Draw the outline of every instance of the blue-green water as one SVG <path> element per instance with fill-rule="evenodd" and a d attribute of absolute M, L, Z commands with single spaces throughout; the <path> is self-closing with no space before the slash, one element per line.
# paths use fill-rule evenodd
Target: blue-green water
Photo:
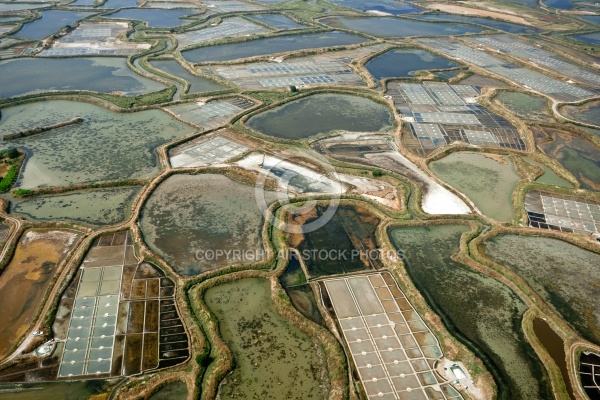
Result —
<path fill-rule="evenodd" d="M 420 70 L 443 69 L 451 68 L 459 66 L 459 64 L 438 56 L 425 50 L 411 49 L 394 49 L 380 55 L 368 61 L 365 66 L 370 73 L 377 79 L 393 77 L 409 77 L 414 75 L 413 72 Z"/>
<path fill-rule="evenodd" d="M 272 27 L 278 30 L 285 30 L 300 29 L 307 28 L 307 25 L 300 24 L 289 18 L 283 15 L 279 14 L 257 14 L 253 15 L 248 15 L 249 18 L 263 23 Z"/>
<path fill-rule="evenodd" d="M 593 33 L 583 34 L 579 35 L 575 35 L 571 36 L 573 38 L 579 41 L 590 44 L 596 45 L 600 44 L 600 32 L 595 32 Z"/>
<path fill-rule="evenodd" d="M 372 100 L 357 96 L 336 94 L 317 94 L 293 101 L 251 117 L 247 122 L 250 127 L 266 135 L 288 139 L 303 139 L 311 136 L 336 130 L 361 131 L 381 131 L 391 129 L 393 125 L 391 113 L 387 107 Z"/>
<path fill-rule="evenodd" d="M 391 0 L 330 0 L 331 3 L 341 6 L 355 9 L 361 11 L 376 11 L 383 12 L 394 15 L 417 13 L 423 11 L 419 8 L 402 2 Z"/>
<path fill-rule="evenodd" d="M 408 274 L 428 302 L 441 317 L 449 330 L 478 354 L 493 374 L 500 392 L 498 398 L 504 400 L 525 400 L 554 398 L 545 369 L 524 336 L 521 327 L 522 317 L 528 306 L 511 290 L 503 284 L 474 270 L 452 260 L 450 256 L 459 251 L 459 241 L 462 234 L 469 230 L 465 225 L 440 225 L 438 226 L 404 227 L 392 228 L 388 232 L 394 246 L 404 252 Z"/>
<path fill-rule="evenodd" d="M 464 16 L 444 14 L 428 14 L 424 15 L 411 16 L 411 18 L 428 21 L 449 21 L 463 23 L 477 24 L 501 30 L 506 32 L 518 34 L 523 33 L 537 33 L 541 31 L 540 29 L 533 27 L 495 20 L 491 19 L 468 16 Z"/>
<path fill-rule="evenodd" d="M 46 11 L 42 11 L 42 18 L 35 20 L 24 25 L 19 31 L 15 32 L 12 36 L 23 38 L 41 40 L 49 36 L 67 25 L 70 25 L 79 20 L 93 14 L 89 12 L 59 11 L 61 10 L 50 10 Z"/>
<path fill-rule="evenodd" d="M 180 26 L 192 22 L 189 20 L 181 19 L 181 17 L 192 14 L 196 11 L 188 9 L 144 9 L 136 8 L 134 9 L 124 9 L 105 16 L 105 18 L 114 19 L 122 19 L 143 21 L 146 22 L 149 27 L 156 28 L 164 28 Z M 114 5 L 106 5 L 112 7 Z"/>
<path fill-rule="evenodd" d="M 20 58 L 0 62 L 0 98 L 6 98 L 57 90 L 64 91 L 84 90 L 104 93 L 117 92 L 128 95 L 134 95 L 148 93 L 164 89 L 164 85 L 158 82 L 138 75 L 127 67 L 126 58 L 100 57 L 92 58 Z"/>
<path fill-rule="evenodd" d="M 202 47 L 182 52 L 182 54 L 187 61 L 194 62 L 226 61 L 257 56 L 300 50 L 317 48 L 338 46 L 362 43 L 368 40 L 348 33 L 335 31 L 333 32 L 313 33 L 301 35 L 280 36 L 253 40 L 244 42 Z"/>
<path fill-rule="evenodd" d="M 458 35 L 468 33 L 479 33 L 485 29 L 476 26 L 454 23 L 419 21 L 405 19 L 385 17 L 327 17 L 319 20 L 321 22 L 334 28 L 343 28 L 352 30 L 383 38 L 400 37 L 425 36 L 439 36 Z"/>
<path fill-rule="evenodd" d="M 11 147 L 18 146 L 26 151 L 27 156 L 17 184 L 24 188 L 32 188 L 44 186 L 58 186 L 86 182 L 130 178 L 143 178 L 155 175 L 159 170 L 156 148 L 171 140 L 193 133 L 195 129 L 174 119 L 168 114 L 159 110 L 151 110 L 132 113 L 116 113 L 91 104 L 72 101 L 55 100 L 30 103 L 2 109 L 2 118 L 0 122 L 0 135 L 17 132 L 26 129 L 45 126 L 77 117 L 83 118 L 83 122 L 53 130 L 37 135 L 8 142 L 2 142 L 2 147 Z"/>
<path fill-rule="evenodd" d="M 157 60 L 149 62 L 152 66 L 169 74 L 180 78 L 190 83 L 190 87 L 187 93 L 198 93 L 225 90 L 228 88 L 210 80 L 192 74 L 184 68 L 175 60 Z"/>

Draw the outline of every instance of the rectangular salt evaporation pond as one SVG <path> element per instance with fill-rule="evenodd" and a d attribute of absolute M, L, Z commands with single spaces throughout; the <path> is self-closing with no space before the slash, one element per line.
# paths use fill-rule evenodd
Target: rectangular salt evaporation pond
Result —
<path fill-rule="evenodd" d="M 531 191 L 526 194 L 524 201 L 525 210 L 529 220 L 529 225 L 537 228 L 559 230 L 565 232 L 574 232 L 579 234 L 600 233 L 600 203 L 594 201 L 567 195 L 558 195 L 536 191 Z"/>
<path fill-rule="evenodd" d="M 382 13 L 390 15 L 396 15 L 416 13 L 423 11 L 419 8 L 402 2 L 391 0 L 331 0 L 331 2 L 337 5 L 354 9 L 365 12 Z"/>
<path fill-rule="evenodd" d="M 386 38 L 401 37 L 426 36 L 438 36 L 459 35 L 467 33 L 481 33 L 484 29 L 476 26 L 454 23 L 438 23 L 405 19 L 384 17 L 325 17 L 318 21 L 334 28 L 341 28 L 353 30 L 374 36 Z"/>
<path fill-rule="evenodd" d="M 270 31 L 266 28 L 240 17 L 225 18 L 220 24 L 214 26 L 210 25 L 201 29 L 191 31 L 176 35 L 175 36 L 180 49 L 191 44 L 195 45 L 200 43 L 227 38 L 227 37 L 246 36 Z"/>
<path fill-rule="evenodd" d="M 521 85 L 526 88 L 530 88 L 547 95 L 557 100 L 570 102 L 589 98 L 597 95 L 596 91 L 562 81 L 528 69 L 482 51 L 473 48 L 463 44 L 454 39 L 434 39 L 424 38 L 416 40 L 421 44 L 442 53 L 447 56 L 484 68 L 491 73 L 496 74 Z"/>
<path fill-rule="evenodd" d="M 195 13 L 195 11 L 186 9 L 144 9 L 136 8 L 134 9 L 123 9 L 111 14 L 105 15 L 104 18 L 109 19 L 121 19 L 142 21 L 152 28 L 164 28 L 175 27 L 190 23 L 192 21 L 188 19 L 182 19 L 183 16 L 187 16 Z"/>
<path fill-rule="evenodd" d="M 225 86 L 219 84 L 208 79 L 194 75 L 187 70 L 174 60 L 156 60 L 149 62 L 152 66 L 169 74 L 180 78 L 188 82 L 190 85 L 189 89 L 187 93 L 197 93 L 219 91 L 230 89 Z"/>
<path fill-rule="evenodd" d="M 487 47 L 493 50 L 509 54 L 513 57 L 519 58 L 525 62 L 532 62 L 537 65 L 555 72 L 561 75 L 588 85 L 600 87 L 600 73 L 590 68 L 586 68 L 558 55 L 542 49 L 531 43 L 514 39 L 513 35 L 495 35 L 475 38 L 467 38 L 470 42 Z"/>
<path fill-rule="evenodd" d="M 362 79 L 350 68 L 349 63 L 354 59 L 358 59 L 385 49 L 386 45 L 364 46 L 353 50 L 334 52 L 284 60 L 278 63 L 268 62 L 246 63 L 242 64 L 211 67 L 204 68 L 207 72 L 216 74 L 234 84 L 247 89 L 258 89 L 286 87 L 292 85 L 298 86 L 309 85 L 324 85 L 328 84 L 364 86 Z"/>
<path fill-rule="evenodd" d="M 91 248 L 82 264 L 67 335 L 65 341 L 65 347 L 58 374 L 59 378 L 87 375 L 106 375 L 111 373 L 117 325 L 123 268 L 124 264 L 131 264 L 136 262 L 133 252 L 133 247 L 128 237 L 129 233 L 104 236 Z M 110 241 L 102 246 L 103 239 Z M 117 243 L 112 243 L 117 239 Z"/>
<path fill-rule="evenodd" d="M 47 57 L 58 56 L 78 56 L 82 55 L 125 56 L 138 53 L 151 47 L 150 43 L 142 43 L 128 42 L 116 39 L 124 36 L 129 28 L 129 22 L 88 22 L 84 21 L 73 31 L 53 42 L 52 47 L 42 51 L 39 55 Z"/>
<path fill-rule="evenodd" d="M 442 357 L 442 352 L 435 337 L 412 306 L 388 272 L 351 277 L 328 279 L 324 280 L 324 284 L 331 301 L 349 351 L 368 398 L 399 399 L 462 399 L 459 393 L 437 376 L 433 368 L 436 361 Z"/>
<path fill-rule="evenodd" d="M 231 117 L 255 105 L 255 103 L 247 99 L 240 97 L 213 101 L 206 103 L 188 103 L 171 106 L 165 109 L 183 120 L 191 123 L 205 130 L 214 129 L 224 125 Z"/>
<path fill-rule="evenodd" d="M 90 12 L 58 11 L 60 10 L 49 10 L 47 11 L 42 11 L 42 18 L 33 21 L 26 24 L 17 32 L 13 34 L 13 36 L 22 38 L 40 40 L 44 39 L 62 28 L 88 16 L 95 14 Z"/>
<path fill-rule="evenodd" d="M 196 167 L 219 164 L 238 156 L 245 152 L 248 148 L 224 136 L 218 135 L 207 138 L 202 136 L 189 142 L 183 144 L 174 148 L 169 151 L 170 161 L 171 165 L 175 168 L 186 167 Z"/>
<path fill-rule="evenodd" d="M 279 36 L 259 39 L 242 42 L 203 47 L 182 52 L 183 57 L 187 60 L 194 63 L 202 62 L 227 61 L 251 57 L 309 49 L 357 44 L 366 42 L 369 39 L 343 32 L 334 31 L 332 32 L 313 33 L 300 35 Z"/>
<path fill-rule="evenodd" d="M 108 93 L 114 92 L 127 95 L 134 95 L 150 93 L 164 89 L 165 85 L 156 81 L 138 75 L 128 68 L 126 59 L 122 58 L 100 57 L 92 58 L 59 58 L 55 59 L 43 58 L 26 58 L 7 60 L 0 63 L 0 98 L 7 98 L 51 91 L 74 91 L 81 90 Z"/>
<path fill-rule="evenodd" d="M 301 29 L 308 28 L 308 26 L 303 24 L 298 23 L 282 14 L 257 14 L 246 16 L 251 19 L 258 21 L 271 27 L 278 30 L 284 30 Z"/>

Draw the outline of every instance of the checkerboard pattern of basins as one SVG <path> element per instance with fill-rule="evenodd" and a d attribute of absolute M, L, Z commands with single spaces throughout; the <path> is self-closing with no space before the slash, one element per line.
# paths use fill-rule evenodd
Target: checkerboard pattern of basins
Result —
<path fill-rule="evenodd" d="M 175 365 L 186 360 L 189 355 L 187 334 L 179 317 L 174 300 L 175 287 L 173 282 L 159 269 L 147 263 L 137 263 L 129 231 L 101 236 L 95 241 L 61 301 L 55 325 L 56 339 L 65 344 L 58 372 L 58 378 L 68 378 L 80 376 L 95 376 L 102 377 L 130 375 Z"/>
<path fill-rule="evenodd" d="M 230 118 L 255 105 L 255 103 L 247 99 L 240 97 L 236 97 L 227 99 L 211 101 L 207 103 L 189 103 L 179 104 L 165 108 L 183 121 L 189 122 L 205 130 L 211 130 L 225 125 Z"/>
<path fill-rule="evenodd" d="M 475 103 L 473 99 L 480 94 L 476 87 L 468 85 L 450 85 L 443 83 L 429 83 L 419 84 L 413 83 L 391 82 L 388 86 L 387 94 L 392 97 L 399 112 L 410 119 L 409 130 L 411 139 L 405 142 L 406 146 L 417 153 L 425 155 L 438 148 L 454 142 L 459 141 L 478 146 L 484 145 L 522 150 L 526 148 L 524 141 L 520 138 L 517 128 L 504 118 L 491 112 L 487 108 Z"/>
<path fill-rule="evenodd" d="M 530 226 L 538 228 L 558 230 L 565 232 L 572 232 L 582 234 L 596 233 L 600 232 L 600 203 L 588 199 L 565 195 L 559 195 L 535 191 L 531 191 L 526 194 L 524 203 Z"/>
<path fill-rule="evenodd" d="M 207 138 L 203 136 L 185 143 L 170 150 L 169 151 L 170 163 L 174 168 L 185 167 L 198 167 L 217 164 L 225 162 L 244 153 L 248 148 L 240 144 L 233 140 L 221 135 L 215 135 Z M 221 132 L 222 130 L 216 131 Z"/>
<path fill-rule="evenodd" d="M 591 400 L 600 399 L 600 355 L 593 353 L 583 352 L 580 358 L 580 375 L 583 388 Z"/>
<path fill-rule="evenodd" d="M 284 60 L 280 62 L 266 62 L 246 63 L 238 65 L 228 65 L 204 68 L 206 72 L 216 74 L 238 86 L 247 89 L 281 88 L 289 86 L 322 85 L 341 85 L 364 86 L 363 81 L 349 65 L 353 59 L 358 59 L 385 49 L 387 45 L 375 45 L 352 50 L 308 56 Z"/>
<path fill-rule="evenodd" d="M 434 372 L 434 363 L 443 356 L 437 340 L 399 288 L 389 273 L 380 273 L 340 278 L 326 279 L 324 283 L 350 353 L 365 391 L 369 399 L 461 399 L 460 394 L 448 384 L 446 380 Z"/>

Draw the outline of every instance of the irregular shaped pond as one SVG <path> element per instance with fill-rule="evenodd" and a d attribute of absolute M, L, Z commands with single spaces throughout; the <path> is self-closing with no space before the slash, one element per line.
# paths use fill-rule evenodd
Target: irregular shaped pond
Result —
<path fill-rule="evenodd" d="M 256 200 L 254 186 L 243 184 L 222 175 L 214 174 L 202 174 L 198 175 L 175 175 L 162 182 L 147 201 L 141 214 L 140 225 L 148 246 L 162 256 L 180 274 L 189 276 L 235 264 L 251 264 L 261 261 L 264 257 L 261 232 L 263 224 L 263 217 Z M 276 199 L 275 192 L 265 192 L 265 198 L 268 204 Z"/>
<path fill-rule="evenodd" d="M 219 320 L 219 332 L 233 353 L 235 360 L 235 368 L 225 379 L 220 387 L 219 394 L 221 399 L 248 399 L 257 397 L 261 399 L 296 399 L 300 400 L 327 397 L 327 382 L 323 382 L 321 373 L 323 368 L 318 348 L 311 338 L 277 314 L 271 300 L 270 282 L 264 279 L 252 278 L 221 285 L 208 289 L 205 295 L 206 304 Z"/>
<path fill-rule="evenodd" d="M 210 80 L 199 76 L 194 75 L 181 66 L 176 60 L 155 60 L 150 62 L 152 66 L 169 74 L 180 78 L 190 83 L 188 93 L 198 93 L 225 90 L 228 88 Z"/>
<path fill-rule="evenodd" d="M 513 218 L 513 205 L 512 196 L 520 177 L 516 172 L 513 163 L 508 156 L 485 155 L 476 153 L 462 152 L 452 154 L 429 164 L 430 169 L 441 179 L 463 193 L 471 199 L 482 213 L 500 221 L 507 221 Z"/>
<path fill-rule="evenodd" d="M 497 100 L 505 107 L 519 117 L 528 120 L 547 121 L 552 118 L 549 109 L 549 105 L 547 99 L 523 93 L 515 92 L 502 91 L 494 98 Z"/>
<path fill-rule="evenodd" d="M 471 25 L 467 25 L 455 23 L 419 21 L 406 19 L 382 17 L 326 17 L 318 21 L 334 28 L 342 28 L 356 31 L 383 38 L 394 37 L 431 36 L 439 36 L 458 35 L 468 33 L 477 33 L 482 32 L 484 28 Z"/>
<path fill-rule="evenodd" d="M 565 106 L 560 109 L 561 112 L 568 117 L 572 119 L 581 121 L 583 122 L 600 126 L 600 102 L 592 102 L 579 106 Z"/>
<path fill-rule="evenodd" d="M 0 297 L 11 301 L 3 301 L 3 305 L 0 309 L 0 318 L 3 322 L 0 326 L 0 361 L 9 355 L 9 351 L 23 336 L 33 321 L 44 297 L 57 271 L 57 265 L 62 261 L 79 237 L 79 233 L 74 231 L 44 230 L 27 230 L 19 239 L 13 257 L 0 276 Z"/>
<path fill-rule="evenodd" d="M 56 129 L 37 135 L 8 142 L 2 142 L 3 147 L 22 147 L 27 153 L 27 158 L 17 184 L 22 188 L 32 188 L 42 186 L 59 186 L 86 182 L 130 178 L 143 178 L 155 175 L 159 170 L 158 158 L 154 150 L 168 141 L 193 133 L 194 129 L 176 120 L 163 111 L 151 110 L 132 113 L 115 113 L 91 104 L 79 102 L 57 100 L 31 103 L 2 109 L 2 120 L 0 120 L 0 135 L 17 132 L 27 129 L 49 125 L 79 117 L 83 118 L 83 122 Z"/>
<path fill-rule="evenodd" d="M 42 17 L 31 22 L 24 24 L 21 29 L 12 35 L 13 36 L 28 39 L 41 40 L 51 35 L 60 29 L 92 14 L 91 12 L 81 12 L 54 10 L 50 10 L 46 11 L 41 11 Z"/>
<path fill-rule="evenodd" d="M 31 198 L 21 199 L 15 198 L 11 199 L 11 212 L 24 218 L 36 221 L 67 221 L 94 227 L 119 224 L 131 215 L 132 202 L 142 189 L 138 187 L 95 189 L 71 192 L 64 194 L 45 196 L 38 196 Z"/>
<path fill-rule="evenodd" d="M 362 37 L 343 32 L 334 31 L 299 35 L 279 36 L 259 39 L 236 43 L 232 43 L 202 47 L 182 52 L 183 57 L 188 61 L 196 63 L 199 62 L 228 61 L 238 59 L 292 51 L 308 49 L 356 44 L 365 42 L 368 40 Z"/>
<path fill-rule="evenodd" d="M 485 252 L 495 261 L 506 266 L 524 278 L 526 282 L 570 324 L 585 338 L 600 345 L 600 303 L 589 299 L 600 299 L 600 254 L 589 251 L 554 238 L 511 235 L 503 235 L 492 238 L 485 246 Z"/>
<path fill-rule="evenodd" d="M 317 134 L 328 133 L 335 130 L 360 131 L 383 131 L 392 129 L 393 125 L 392 115 L 387 107 L 369 99 L 357 96 L 341 94 L 316 94 L 293 101 L 254 116 L 247 120 L 248 126 L 266 135 L 288 139 L 303 139 Z"/>
<path fill-rule="evenodd" d="M 89 58 L 23 58 L 8 60 L 0 62 L 0 87 L 2 87 L 0 98 L 6 98 L 50 91 L 74 91 L 79 90 L 130 95 L 144 94 L 164 89 L 165 85 L 150 79 L 138 75 L 128 68 L 126 58 L 99 57 Z"/>
<path fill-rule="evenodd" d="M 414 72 L 420 70 L 446 69 L 459 66 L 459 64 L 438 56 L 425 50 L 413 49 L 394 49 L 373 58 L 364 65 L 370 73 L 377 79 L 396 77 L 409 77 L 414 76 Z"/>
<path fill-rule="evenodd" d="M 536 143 L 539 146 L 545 151 L 547 155 L 561 163 L 566 169 L 574 175 L 581 184 L 583 189 L 592 190 L 600 190 L 600 149 L 593 143 L 572 133 L 549 128 L 534 128 Z"/>

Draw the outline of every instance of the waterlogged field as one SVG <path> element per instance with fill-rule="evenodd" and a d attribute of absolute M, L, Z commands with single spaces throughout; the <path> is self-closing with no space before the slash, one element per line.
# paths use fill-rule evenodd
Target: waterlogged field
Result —
<path fill-rule="evenodd" d="M 594 300 L 600 297 L 600 255 L 560 240 L 551 238 L 513 235 L 503 235 L 492 238 L 485 247 L 485 253 L 498 263 L 506 266 L 524 278 L 528 284 L 570 324 L 585 338 L 600 345 L 600 304 Z"/>
<path fill-rule="evenodd" d="M 146 242 L 152 250 L 161 255 L 179 273 L 185 276 L 192 276 L 200 273 L 234 264 L 251 264 L 263 260 L 263 250 L 261 233 L 263 217 L 256 200 L 254 186 L 241 183 L 222 175 L 212 174 L 174 175 L 165 180 L 153 193 L 145 205 L 140 218 L 140 225 Z M 217 251 L 234 251 L 243 253 L 237 256 L 215 255 Z M 267 205 L 276 199 L 276 192 L 265 192 Z"/>
<path fill-rule="evenodd" d="M 512 162 L 508 156 L 485 155 L 476 153 L 464 152 L 460 153 L 454 153 L 442 159 L 430 163 L 429 167 L 438 177 L 469 197 L 484 214 L 500 221 L 507 221 L 513 218 L 513 210 L 512 195 L 520 178 Z"/>
<path fill-rule="evenodd" d="M 469 230 L 465 225 L 441 225 L 427 227 L 398 227 L 389 230 L 389 236 L 396 248 L 404 252 L 406 259 L 406 267 L 410 277 L 425 297 L 430 305 L 440 314 L 451 333 L 458 334 L 460 339 L 474 349 L 494 376 L 500 391 L 498 398 L 508 400 L 552 399 L 550 384 L 544 368 L 525 338 L 521 329 L 522 317 L 527 308 L 514 292 L 501 283 L 452 260 L 451 254 L 458 252 L 460 236 Z"/>
<path fill-rule="evenodd" d="M 23 336 L 36 315 L 37 310 L 57 271 L 56 267 L 63 260 L 67 253 L 79 237 L 78 233 L 71 231 L 47 230 L 28 230 L 20 238 L 13 257 L 0 276 L 0 298 L 11 301 L 3 300 L 0 309 L 0 360 L 4 359 L 10 350 Z"/>
<path fill-rule="evenodd" d="M 104 57 L 94 57 L 90 58 L 21 58 L 0 62 L 0 98 L 7 98 L 51 91 L 87 91 L 131 95 L 136 95 L 154 92 L 166 88 L 163 84 L 136 74 L 127 65 L 126 58 Z"/>
<path fill-rule="evenodd" d="M 270 282 L 259 278 L 251 278 L 237 281 L 208 289 L 205 295 L 206 304 L 219 321 L 219 332 L 233 353 L 235 360 L 235 369 L 225 379 L 220 388 L 219 394 L 221 399 L 249 399 L 254 398 L 265 399 L 320 399 L 326 397 L 327 383 L 326 373 L 320 360 L 319 347 L 312 339 L 277 314 L 271 301 Z"/>
<path fill-rule="evenodd" d="M 33 128 L 46 126 L 78 117 L 83 118 L 83 122 L 52 130 L 41 134 L 2 143 L 3 147 L 22 147 L 28 154 L 17 185 L 27 189 L 45 186 L 57 186 L 96 181 L 130 178 L 147 178 L 159 172 L 158 158 L 154 150 L 167 142 L 194 132 L 193 128 L 176 120 L 163 111 L 151 110 L 132 113 L 116 113 L 94 105 L 80 102 L 54 100 L 37 102 L 2 109 L 2 118 L 0 122 L 0 135 L 9 134 Z"/>
<path fill-rule="evenodd" d="M 254 116 L 247 121 L 248 126 L 266 135 L 287 139 L 303 139 L 315 135 L 328 133 L 337 130 L 360 131 L 384 131 L 393 128 L 392 116 L 388 108 L 383 105 L 362 97 L 338 94 L 316 94 L 293 101 Z"/>
<path fill-rule="evenodd" d="M 132 203 L 141 190 L 140 186 L 135 187 L 100 189 L 95 189 L 70 192 L 66 194 L 32 197 L 24 200 L 16 198 L 11 200 L 11 212 L 24 218 L 36 221 L 46 221 L 50 220 L 67 221 L 94 227 L 116 224 L 123 221 L 130 216 Z"/>

